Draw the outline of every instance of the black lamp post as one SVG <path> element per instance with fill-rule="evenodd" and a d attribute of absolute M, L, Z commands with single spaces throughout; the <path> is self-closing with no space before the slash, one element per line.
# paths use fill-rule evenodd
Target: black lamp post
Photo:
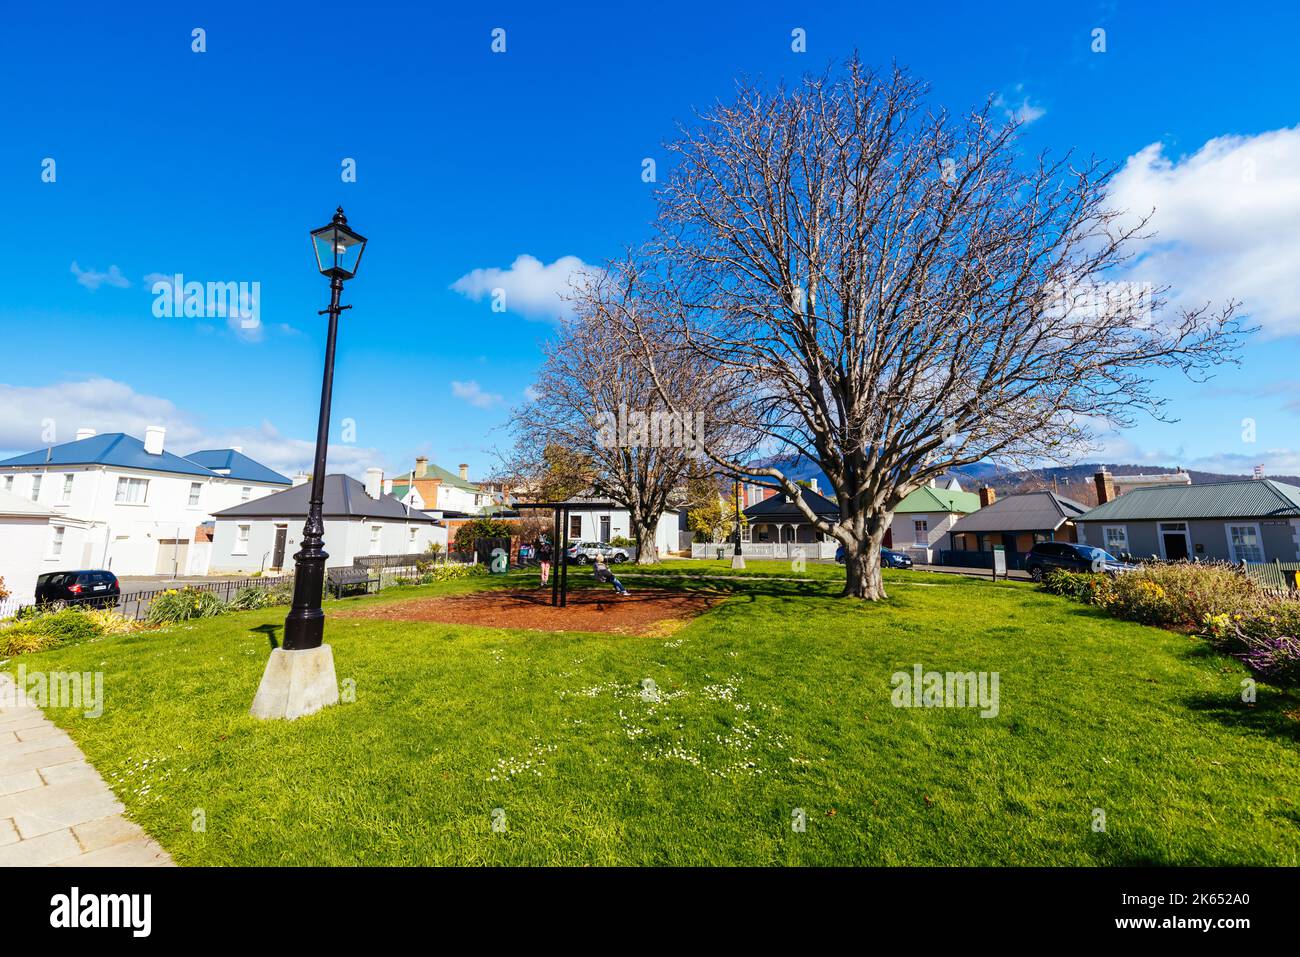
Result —
<path fill-rule="evenodd" d="M 308 515 L 304 527 L 301 549 L 295 554 L 295 580 L 292 607 L 285 620 L 283 647 L 287 650 L 300 650 L 320 647 L 323 639 L 324 612 L 321 607 L 327 555 L 323 547 L 324 527 L 322 513 L 338 317 L 340 312 L 351 307 L 339 305 L 344 281 L 355 277 L 367 240 L 350 229 L 340 205 L 329 225 L 314 230 L 311 234 L 319 271 L 330 279 L 331 304 L 317 314 L 329 316 L 322 389 Z"/>
<path fill-rule="evenodd" d="M 740 499 L 741 493 L 741 480 L 737 475 L 735 486 L 735 537 L 732 568 L 744 568 L 745 566 L 742 554 L 741 517 Z"/>

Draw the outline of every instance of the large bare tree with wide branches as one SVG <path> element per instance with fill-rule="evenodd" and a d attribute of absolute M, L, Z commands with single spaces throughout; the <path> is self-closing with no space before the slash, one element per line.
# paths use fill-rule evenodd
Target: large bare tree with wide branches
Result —
<path fill-rule="evenodd" d="M 1099 428 L 1125 427 L 1139 414 L 1163 415 L 1164 400 L 1151 389 L 1154 371 L 1172 368 L 1195 377 L 1232 358 L 1243 329 L 1230 301 L 1221 308 L 1167 309 L 1162 289 L 1116 281 L 1132 278 L 1126 244 L 1144 230 L 1147 218 L 1108 208 L 1105 190 L 1114 170 L 1095 160 L 1020 156 L 1016 123 L 995 118 L 992 104 L 960 116 L 928 108 L 926 87 L 902 70 L 874 73 L 854 57 L 840 70 L 772 90 L 741 83 L 735 101 L 709 109 L 669 147 L 678 164 L 660 191 L 656 234 L 640 254 L 638 307 L 618 317 L 668 405 L 677 404 L 679 387 L 662 370 L 690 368 L 732 399 L 714 417 L 747 425 L 752 441 L 744 456 L 708 445 L 706 452 L 725 470 L 779 484 L 816 528 L 845 545 L 848 597 L 884 598 L 878 552 L 895 507 L 905 495 L 946 470 L 987 459 L 1021 461 L 1061 458 L 1086 447 Z M 821 466 L 841 507 L 838 521 L 813 513 L 779 463 L 799 454 Z"/>

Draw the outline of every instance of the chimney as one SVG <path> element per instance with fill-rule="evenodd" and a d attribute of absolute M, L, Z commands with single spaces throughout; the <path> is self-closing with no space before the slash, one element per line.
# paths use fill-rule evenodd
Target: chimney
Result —
<path fill-rule="evenodd" d="M 1111 474 L 1104 467 L 1093 476 L 1099 504 L 1104 504 L 1116 498 L 1117 494 L 1114 481 Z"/>
<path fill-rule="evenodd" d="M 385 494 L 391 495 L 393 490 L 393 480 L 389 479 L 385 479 L 383 483 L 383 489 Z"/>
<path fill-rule="evenodd" d="M 292 481 L 292 485 L 296 487 L 307 483 L 308 477 L 304 471 L 300 470 L 295 475 Z"/>
<path fill-rule="evenodd" d="M 428 457 L 424 456 L 418 456 L 415 461 L 415 478 L 423 478 L 427 476 Z"/>
<path fill-rule="evenodd" d="M 79 441 L 95 436 L 96 432 L 93 428 L 88 428 L 84 427 L 78 429 L 76 433 L 76 440 Z"/>
<path fill-rule="evenodd" d="M 1259 464 L 1253 467 L 1253 479 L 1257 481 L 1265 479 L 1265 472 L 1263 464 Z"/>
<path fill-rule="evenodd" d="M 810 480 L 810 486 L 811 490 L 815 493 L 819 493 L 818 481 L 816 477 L 812 477 Z"/>
<path fill-rule="evenodd" d="M 928 487 L 933 489 L 937 487 L 936 479 L 932 476 L 927 483 Z"/>
<path fill-rule="evenodd" d="M 996 500 L 996 491 L 990 486 L 985 485 L 978 490 L 979 499 L 981 507 L 987 507 L 993 504 Z"/>
<path fill-rule="evenodd" d="M 383 479 L 383 470 L 376 467 L 372 467 L 365 470 L 365 490 L 367 495 L 374 499 L 380 499 Z"/>
<path fill-rule="evenodd" d="M 463 463 L 459 465 L 459 475 L 462 480 L 468 480 L 468 464 Z"/>
<path fill-rule="evenodd" d="M 163 452 L 165 433 L 165 428 L 160 426 L 148 426 L 145 431 L 145 435 L 143 444 L 145 452 L 154 455 L 161 455 Z"/>
<path fill-rule="evenodd" d="M 241 446 L 231 446 L 231 450 L 236 453 L 242 454 L 243 450 Z"/>

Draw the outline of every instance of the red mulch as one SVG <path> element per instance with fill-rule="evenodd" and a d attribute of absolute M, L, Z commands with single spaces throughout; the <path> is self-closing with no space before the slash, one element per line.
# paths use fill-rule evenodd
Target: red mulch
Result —
<path fill-rule="evenodd" d="M 637 635 L 664 630 L 664 623 L 686 621 L 707 610 L 722 597 L 651 589 L 636 590 L 626 597 L 619 597 L 609 588 L 570 589 L 567 607 L 551 607 L 549 587 L 525 591 L 489 591 L 435 598 L 420 598 L 332 613 L 339 617 L 408 621 L 422 621 L 547 631 L 582 631 Z"/>

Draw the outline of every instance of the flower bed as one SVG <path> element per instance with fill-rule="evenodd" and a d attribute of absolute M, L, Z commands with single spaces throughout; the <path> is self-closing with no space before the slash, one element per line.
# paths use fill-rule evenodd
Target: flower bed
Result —
<path fill-rule="evenodd" d="M 1167 563 L 1146 565 L 1138 570 L 1112 577 L 1102 574 L 1052 571 L 1043 582 L 1044 590 L 1090 604 L 1120 618 L 1199 634 L 1266 677 L 1286 684 L 1300 684 L 1300 600 L 1293 594 L 1266 588 L 1228 564 Z"/>

